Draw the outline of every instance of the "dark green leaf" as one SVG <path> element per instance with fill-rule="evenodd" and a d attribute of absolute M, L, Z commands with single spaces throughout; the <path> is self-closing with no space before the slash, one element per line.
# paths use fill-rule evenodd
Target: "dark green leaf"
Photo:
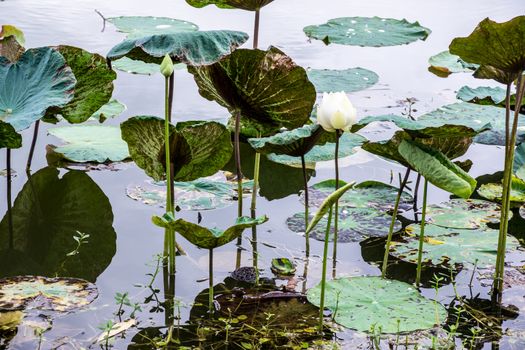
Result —
<path fill-rule="evenodd" d="M 4 122 L 0 120 L 0 148 L 8 148 L 13 149 L 22 147 L 22 136 L 16 132 L 12 125 L 8 123 Z"/>

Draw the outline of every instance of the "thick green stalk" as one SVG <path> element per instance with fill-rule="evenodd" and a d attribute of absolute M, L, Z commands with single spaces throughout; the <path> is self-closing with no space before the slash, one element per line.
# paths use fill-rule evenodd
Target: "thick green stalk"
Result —
<path fill-rule="evenodd" d="M 308 226 L 309 220 L 309 200 L 308 179 L 306 169 L 305 155 L 301 155 L 301 162 L 303 175 L 304 189 L 304 206 L 305 222 L 305 226 L 306 254 L 307 258 L 309 257 L 310 249 L 309 234 L 310 233 L 306 232 Z"/>
<path fill-rule="evenodd" d="M 167 192 L 166 209 L 168 213 L 173 213 L 172 199 L 173 194 L 172 193 L 170 184 L 171 174 L 171 168 L 170 145 L 170 117 L 169 112 L 170 108 L 169 95 L 169 78 L 165 78 L 165 141 L 165 162 L 166 172 Z"/>
<path fill-rule="evenodd" d="M 404 178 L 401 184 L 397 194 L 395 203 L 390 224 L 386 243 L 385 250 L 382 267 L 382 278 L 386 278 L 386 272 L 388 263 L 389 253 L 391 243 L 394 229 L 397 216 L 399 209 L 399 203 L 410 174 L 410 168 L 407 168 Z"/>
<path fill-rule="evenodd" d="M 325 300 L 326 278 L 327 263 L 328 253 L 328 247 L 331 224 L 332 212 L 332 207 L 330 207 L 326 230 L 324 242 L 323 256 L 322 265 L 322 272 L 321 287 L 319 319 L 319 332 L 323 333 L 324 306 Z"/>
<path fill-rule="evenodd" d="M 424 180 L 423 201 L 422 216 L 421 220 L 420 229 L 419 243 L 418 254 L 417 266 L 416 279 L 415 285 L 419 287 L 421 277 L 421 273 L 422 257 L 424 240 L 425 236 L 424 235 L 426 220 L 427 196 L 428 180 L 426 179 Z"/>
<path fill-rule="evenodd" d="M 256 152 L 255 156 L 254 169 L 254 175 L 252 192 L 250 213 L 252 219 L 256 219 L 256 209 L 259 179 L 260 166 L 261 154 Z M 257 228 L 255 224 L 252 228 L 252 254 L 253 266 L 255 270 L 256 276 L 256 285 L 260 284 L 259 283 L 258 259 L 257 234 Z M 261 138 L 261 134 L 259 131 L 257 134 L 257 138 Z"/>
<path fill-rule="evenodd" d="M 213 312 L 214 308 L 214 303 L 213 305 L 214 299 L 214 295 L 213 274 L 213 249 L 209 249 L 209 308 L 210 316 Z"/>
<path fill-rule="evenodd" d="M 336 274 L 337 252 L 338 234 L 339 204 L 339 200 L 336 200 L 335 205 L 334 233 L 333 250 L 333 262 L 332 275 L 334 279 Z M 336 130 L 336 135 L 335 158 L 335 190 L 337 191 L 339 188 L 339 146 L 340 130 Z"/>

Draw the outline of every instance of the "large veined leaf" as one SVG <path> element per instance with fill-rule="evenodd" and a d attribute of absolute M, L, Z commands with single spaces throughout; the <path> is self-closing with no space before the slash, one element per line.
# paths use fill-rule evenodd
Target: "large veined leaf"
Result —
<path fill-rule="evenodd" d="M 0 148 L 8 148 L 13 149 L 22 147 L 22 139 L 21 135 L 17 133 L 12 125 L 8 123 L 4 122 L 0 120 Z"/>
<path fill-rule="evenodd" d="M 456 267 L 459 265 L 471 267 L 475 265 L 479 268 L 484 268 L 495 265 L 496 260 L 499 231 L 485 227 L 478 229 L 452 229 L 429 224 L 425 226 L 425 242 L 423 250 L 423 264 L 426 264 L 448 268 Z M 417 264 L 419 243 L 420 225 L 414 224 L 407 227 L 406 231 L 410 233 L 410 236 L 405 238 L 405 242 L 395 242 L 391 245 L 390 254 L 404 261 Z M 511 236 L 507 236 L 507 251 L 513 251 L 520 246 L 518 240 Z"/>
<path fill-rule="evenodd" d="M 201 177 L 213 175 L 227 163 L 232 153 L 232 147 L 230 133 L 224 125 L 216 122 L 184 122 L 171 127 L 170 139 L 172 160 L 175 168 L 174 177 L 175 181 L 190 181 Z M 121 124 L 122 138 L 127 142 L 130 154 L 135 163 L 151 177 L 156 180 L 161 180 L 165 177 L 164 160 L 163 155 L 165 151 L 164 146 L 164 120 L 156 117 L 148 116 L 137 116 L 129 119 Z"/>
<path fill-rule="evenodd" d="M 443 75 L 447 76 L 453 73 L 468 72 L 472 72 L 480 66 L 469 63 L 462 60 L 459 56 L 451 54 L 449 51 L 443 51 L 429 58 L 430 70 L 438 75 Z"/>
<path fill-rule="evenodd" d="M 353 242 L 360 242 L 372 237 L 383 237 L 387 236 L 392 217 L 384 212 L 375 208 L 350 207 L 339 205 L 340 211 L 338 222 L 338 242 L 344 243 Z M 287 225 L 290 230 L 302 234 L 305 230 L 305 219 L 304 212 L 295 214 L 286 220 Z M 319 220 L 317 225 L 309 233 L 309 237 L 321 241 L 325 240 L 327 222 L 328 220 L 328 213 Z M 335 230 L 332 224 L 328 237 L 328 241 L 333 241 Z M 401 222 L 396 219 L 394 229 L 397 233 L 402 227 Z"/>
<path fill-rule="evenodd" d="M 407 44 L 417 40 L 425 40 L 431 32 L 430 29 L 421 26 L 418 22 L 410 23 L 404 19 L 400 20 L 388 18 L 372 17 L 344 17 L 329 20 L 326 24 L 306 26 L 303 30 L 307 36 L 314 39 L 321 40 L 326 44 L 334 43 L 347 45 L 379 47 L 384 46 L 390 46 Z"/>
<path fill-rule="evenodd" d="M 26 275 L 61 276 L 82 278 L 94 282 L 110 263 L 116 251 L 116 234 L 113 228 L 113 215 L 110 201 L 97 185 L 86 173 L 79 171 L 69 171 L 60 178 L 58 169 L 48 167 L 40 170 L 31 176 L 15 200 L 12 211 L 14 231 L 10 234 L 7 214 L 0 223 L 0 276 Z M 89 235 L 87 243 L 82 244 L 77 254 L 68 256 L 78 246 L 73 236 L 77 235 L 77 231 Z"/>
<path fill-rule="evenodd" d="M 248 35 L 242 32 L 222 30 L 223 31 L 203 31 L 181 32 L 170 34 L 156 35 L 132 39 L 128 39 L 113 47 L 106 57 L 111 60 L 119 59 L 125 56 L 131 59 L 138 60 L 148 63 L 155 63 L 159 64 L 167 53 L 175 63 L 184 63 L 197 66 L 202 65 L 208 65 L 218 61 L 223 57 L 229 54 L 248 39 Z"/>
<path fill-rule="evenodd" d="M 439 109 L 423 115 L 418 118 L 419 122 L 425 123 L 429 122 L 434 123 L 446 123 L 464 125 L 478 130 L 480 127 L 490 123 L 491 129 L 481 133 L 474 138 L 474 142 L 491 145 L 505 145 L 505 109 L 493 106 L 487 106 L 470 103 L 456 103 L 440 107 Z M 525 136 L 525 131 L 520 129 L 525 126 L 525 115 L 520 115 L 518 122 L 518 132 L 517 143 L 521 142 Z"/>
<path fill-rule="evenodd" d="M 512 206 L 521 206 L 525 201 L 525 181 L 518 177 L 513 176 L 511 182 L 511 187 L 509 195 L 510 197 L 510 201 Z M 480 196 L 488 200 L 492 201 L 501 202 L 502 200 L 503 187 L 502 183 L 487 183 L 480 186 L 477 192 Z"/>
<path fill-rule="evenodd" d="M 47 47 L 27 50 L 15 63 L 11 63 L 6 57 L 0 57 L 0 120 L 8 122 L 18 131 L 26 129 L 34 122 L 42 118 L 49 107 L 61 107 L 67 104 L 73 97 L 73 93 L 76 80 L 70 68 L 66 66 L 66 62 L 62 55 L 56 50 Z"/>
<path fill-rule="evenodd" d="M 452 162 L 442 153 L 419 143 L 407 140 L 403 140 L 400 144 L 398 148 L 399 153 L 411 166 L 414 169 L 427 180 L 436 186 L 455 195 L 464 198 L 468 198 L 472 194 L 476 187 L 476 180 L 469 175 L 458 166 Z"/>
<path fill-rule="evenodd" d="M 425 298 L 410 284 L 398 281 L 385 279 L 378 276 L 363 277 L 365 276 L 336 279 L 326 282 L 325 306 L 334 312 L 336 322 L 348 328 L 364 332 L 370 332 L 372 327 L 382 333 L 391 333 L 408 332 L 416 330 L 429 329 L 444 322 L 447 317 L 447 311 L 440 303 Z M 319 306 L 321 288 L 320 284 L 308 291 L 307 295 L 309 302 Z"/>
<path fill-rule="evenodd" d="M 98 291 L 95 285 L 84 280 L 73 278 L 49 278 L 38 276 L 19 276 L 0 279 L 0 309 L 7 310 L 33 309 L 63 312 L 78 309 L 85 307 L 95 300 L 98 295 Z"/>
<path fill-rule="evenodd" d="M 482 78 L 494 79 L 504 84 L 513 82 L 525 69 L 525 16 L 518 16 L 506 22 L 500 23 L 495 22 L 487 18 L 480 22 L 471 34 L 467 37 L 454 39 L 449 48 L 451 53 L 460 56 L 463 60 L 481 65 L 475 73 L 475 77 Z"/>
<path fill-rule="evenodd" d="M 260 131 L 269 127 L 277 132 L 280 128 L 284 127 L 290 130 L 304 125 L 309 119 L 316 97 L 314 85 L 309 81 L 305 70 L 293 62 L 291 58 L 275 47 L 271 47 L 268 51 L 242 49 L 234 51 L 231 55 L 212 65 L 199 67 L 188 67 L 188 71 L 193 74 L 199 88 L 200 94 L 207 99 L 215 101 L 230 111 L 234 115 L 238 110 L 243 117 L 257 124 L 261 124 Z"/>
<path fill-rule="evenodd" d="M 335 142 L 327 142 L 323 144 L 315 145 L 309 152 L 305 154 L 305 162 L 307 163 L 307 167 L 314 168 L 317 162 L 334 160 L 335 156 Z M 339 140 L 339 157 L 341 158 L 353 155 L 357 150 L 366 140 L 363 136 L 352 133 L 344 133 Z M 267 156 L 271 161 L 295 167 L 301 167 L 301 161 L 300 157 L 283 154 L 271 154 Z"/>
<path fill-rule="evenodd" d="M 447 202 L 427 206 L 427 221 L 432 224 L 444 227 L 459 229 L 477 229 L 485 227 L 487 223 L 500 223 L 501 207 L 495 203 L 483 200 L 467 199 L 452 199 Z M 513 213 L 509 210 L 509 221 Z"/>
<path fill-rule="evenodd" d="M 114 88 L 113 82 L 116 78 L 116 73 L 108 67 L 106 60 L 103 56 L 88 52 L 80 48 L 69 46 L 59 46 L 55 48 L 65 59 L 67 66 L 71 68 L 77 81 L 73 99 L 66 105 L 62 107 L 52 107 L 46 112 L 46 117 L 50 117 L 60 115 L 65 119 L 71 123 L 81 123 L 89 119 L 91 115 L 104 105 L 109 102 Z"/>
<path fill-rule="evenodd" d="M 382 212 L 387 212 L 393 210 L 394 205 L 399 189 L 394 186 L 385 183 L 374 181 L 366 181 L 356 185 L 351 189 L 341 196 L 338 202 L 340 207 L 367 208 L 371 208 L 376 209 Z M 326 198 L 330 194 L 335 190 L 335 180 L 326 180 L 309 187 L 309 204 L 312 206 L 319 206 Z M 401 212 L 412 209 L 413 205 L 413 200 L 412 195 L 407 192 L 403 191 L 400 199 L 399 210 Z M 304 201 L 303 195 L 300 200 Z"/>
<path fill-rule="evenodd" d="M 197 25 L 187 21 L 163 17 L 139 16 L 123 16 L 119 17 L 111 17 L 106 19 L 118 29 L 118 31 L 127 34 L 127 39 L 134 39 L 153 35 L 170 34 L 181 32 L 196 31 L 199 29 Z"/>
<path fill-rule="evenodd" d="M 112 126 L 88 125 L 80 125 L 66 127 L 52 128 L 48 130 L 49 134 L 59 138 L 67 144 L 54 148 L 53 151 L 67 160 L 78 163 L 93 162 L 101 163 L 122 161 L 130 157 L 128 150 L 127 144 L 122 140 L 120 128 Z"/>
<path fill-rule="evenodd" d="M 239 237 L 243 232 L 247 228 L 262 224 L 268 220 L 267 216 L 262 216 L 255 219 L 247 217 L 238 217 L 234 225 L 225 230 L 221 230 L 217 228 L 209 229 L 200 225 L 189 222 L 182 219 L 175 220 L 171 213 L 168 213 L 161 217 L 155 216 L 152 220 L 155 225 L 165 228 L 172 229 L 179 233 L 185 238 L 193 244 L 201 248 L 212 249 L 219 247 L 228 243 Z"/>
<path fill-rule="evenodd" d="M 341 70 L 315 69 L 310 69 L 307 71 L 309 80 L 313 83 L 318 93 L 325 92 L 336 92 L 343 91 L 348 93 L 360 91 L 368 88 L 376 84 L 380 78 L 375 72 L 362 68 L 358 67 Z"/>
<path fill-rule="evenodd" d="M 201 8 L 208 5 L 215 5 L 220 8 L 234 8 L 241 9 L 249 11 L 255 11 L 260 9 L 275 0 L 186 0 L 187 3 L 194 7 Z"/>

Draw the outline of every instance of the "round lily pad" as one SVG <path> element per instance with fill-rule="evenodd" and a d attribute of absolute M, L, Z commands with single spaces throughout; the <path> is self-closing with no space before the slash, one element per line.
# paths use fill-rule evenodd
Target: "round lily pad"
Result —
<path fill-rule="evenodd" d="M 197 25 L 187 21 L 163 17 L 139 16 L 123 16 L 119 17 L 111 17 L 106 19 L 117 28 L 119 32 L 126 33 L 128 39 L 144 37 L 153 35 L 166 34 L 170 34 L 179 32 L 196 31 L 199 29 Z"/>
<path fill-rule="evenodd" d="M 506 90 L 499 87 L 486 87 L 484 86 L 480 87 L 472 88 L 468 86 L 464 86 L 459 89 L 456 97 L 460 100 L 467 102 L 479 103 L 480 104 L 497 105 L 505 101 L 506 95 Z"/>
<path fill-rule="evenodd" d="M 71 278 L 49 278 L 37 276 L 18 276 L 8 278 L 0 279 L 0 309 L 7 310 L 17 310 L 29 307 L 34 309 L 56 311 L 63 312 L 81 308 L 87 306 L 99 295 L 95 285 L 84 280 Z"/>
<path fill-rule="evenodd" d="M 119 59 L 112 62 L 112 67 L 118 70 L 133 74 L 152 75 L 160 72 L 160 65 L 153 63 L 146 63 L 142 61 L 138 60 L 134 60 L 127 57 L 123 57 Z M 176 69 L 182 69 L 187 66 L 184 64 L 175 64 L 174 67 Z"/>
<path fill-rule="evenodd" d="M 358 67 L 341 70 L 315 69 L 307 70 L 309 80 L 313 83 L 318 93 L 327 92 L 334 92 L 343 91 L 348 93 L 360 91 L 368 88 L 376 84 L 380 77 L 374 72 L 363 68 Z"/>
<path fill-rule="evenodd" d="M 91 162 L 104 163 L 110 161 L 115 162 L 122 161 L 130 157 L 127 143 L 122 140 L 120 128 L 112 126 L 88 125 L 53 128 L 48 130 L 49 134 L 61 139 L 68 144 L 53 149 L 55 153 L 60 155 L 67 160 L 80 163 Z"/>
<path fill-rule="evenodd" d="M 367 208 L 373 208 L 385 212 L 393 209 L 399 189 L 393 186 L 383 183 L 375 181 L 367 181 L 354 186 L 339 198 L 339 205 L 342 207 Z M 309 187 L 309 202 L 311 206 L 318 207 L 335 189 L 335 180 L 326 180 Z M 412 209 L 413 205 L 413 199 L 411 195 L 404 191 L 402 194 L 399 205 L 399 211 L 401 212 Z M 300 199 L 304 204 L 304 191 Z"/>
<path fill-rule="evenodd" d="M 388 228 L 393 218 L 389 215 L 375 209 L 340 207 L 339 223 L 338 228 L 338 242 L 346 243 L 351 242 L 359 242 L 371 237 L 385 237 L 388 233 Z M 304 213 L 297 213 L 287 219 L 288 228 L 293 232 L 304 233 L 305 227 Z M 324 241 L 325 237 L 328 215 L 325 215 L 310 233 L 310 237 L 320 241 Z M 333 223 L 333 216 L 331 230 L 328 240 L 333 241 L 334 228 Z M 401 229 L 401 223 L 397 220 L 393 231 L 397 231 Z M 313 218 L 313 214 L 309 221 Z"/>
<path fill-rule="evenodd" d="M 308 26 L 303 29 L 306 35 L 310 38 L 321 40 L 326 44 L 334 43 L 348 45 L 377 47 L 401 45 L 410 43 L 419 40 L 425 40 L 431 32 L 430 29 L 423 27 L 417 22 L 411 23 L 404 19 L 400 20 L 388 18 L 372 17 L 343 17 L 329 20 L 326 24 Z"/>
<path fill-rule="evenodd" d="M 480 186 L 477 192 L 480 196 L 486 199 L 491 201 L 495 201 L 500 203 L 502 200 L 503 187 L 502 183 L 488 183 Z M 510 199 L 511 205 L 515 206 L 519 206 L 525 202 L 525 181 L 517 177 L 513 176 L 511 182 Z"/>
<path fill-rule="evenodd" d="M 459 265 L 476 265 L 482 268 L 494 265 L 496 261 L 499 231 L 485 227 L 478 229 L 454 229 L 442 227 L 434 225 L 425 225 L 425 240 L 423 250 L 423 263 L 425 264 L 447 268 L 453 267 Z M 395 242 L 391 245 L 390 254 L 404 261 L 417 264 L 418 254 L 420 225 L 414 224 L 407 227 L 405 230 L 411 234 L 404 242 Z M 507 236 L 507 251 L 513 251 L 520 246 L 518 240 L 511 236 Z"/>
<path fill-rule="evenodd" d="M 451 54 L 449 51 L 443 51 L 429 58 L 429 63 L 432 71 L 448 75 L 452 73 L 467 72 L 472 72 L 479 66 L 477 65 L 468 63 L 462 60 L 459 56 Z"/>
<path fill-rule="evenodd" d="M 108 103 L 104 105 L 93 114 L 91 118 L 96 120 L 102 123 L 107 119 L 116 117 L 123 113 L 127 108 L 125 105 L 115 99 L 111 99 Z"/>
<path fill-rule="evenodd" d="M 174 193 L 178 206 L 183 210 L 210 210 L 225 207 L 231 205 L 236 194 L 234 190 L 234 185 L 228 182 L 217 179 L 204 178 L 188 182 L 175 182 Z M 164 182 L 158 182 L 146 181 L 145 185 L 131 185 L 127 187 L 126 192 L 127 196 L 148 205 L 152 205 L 160 207 L 164 207 L 166 202 L 166 187 Z"/>
<path fill-rule="evenodd" d="M 500 205 L 488 201 L 472 199 L 451 199 L 450 201 L 438 204 L 428 205 L 426 214 L 428 223 L 444 227 L 459 229 L 477 229 L 484 228 L 487 223 L 498 223 L 500 219 Z M 512 216 L 512 212 L 509 212 L 510 218 Z"/>
<path fill-rule="evenodd" d="M 446 309 L 439 303 L 423 297 L 412 285 L 403 282 L 372 276 L 363 276 L 337 279 L 326 282 L 326 293 L 325 306 L 333 311 L 335 315 L 335 321 L 348 328 L 368 333 L 372 327 L 382 333 L 390 333 L 407 332 L 431 328 L 444 322 L 447 317 Z M 321 287 L 318 285 L 308 291 L 307 295 L 309 302 L 319 306 Z"/>

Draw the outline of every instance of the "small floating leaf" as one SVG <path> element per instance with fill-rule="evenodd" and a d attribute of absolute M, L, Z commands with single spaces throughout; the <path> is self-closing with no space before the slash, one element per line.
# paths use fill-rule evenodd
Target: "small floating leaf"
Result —
<path fill-rule="evenodd" d="M 318 93 L 327 92 L 334 92 L 343 91 L 348 93 L 360 91 L 368 88 L 376 84 L 380 78 L 375 72 L 362 68 L 358 67 L 341 70 L 315 69 L 311 69 L 307 71 L 309 80 L 313 83 Z"/>
<path fill-rule="evenodd" d="M 166 34 L 171 34 L 181 32 L 196 31 L 199 29 L 197 25 L 187 21 L 163 17 L 139 16 L 123 16 L 119 17 L 111 17 L 106 19 L 118 29 L 118 31 L 127 34 L 127 39 L 134 39 L 153 35 Z"/>
<path fill-rule="evenodd" d="M 295 274 L 296 268 L 292 261 L 290 259 L 286 258 L 273 258 L 272 261 L 271 265 L 271 269 L 273 273 L 279 276 L 291 276 Z"/>
<path fill-rule="evenodd" d="M 481 185 L 477 191 L 480 196 L 488 200 L 492 201 L 501 202 L 502 200 L 503 187 L 502 183 L 489 183 Z M 525 181 L 515 176 L 513 176 L 511 181 L 510 198 L 511 205 L 520 205 L 525 202 Z"/>
<path fill-rule="evenodd" d="M 91 117 L 92 118 L 102 123 L 107 119 L 113 118 L 118 116 L 126 110 L 126 106 L 115 99 L 111 99 L 109 102 L 104 105 L 94 113 Z"/>
<path fill-rule="evenodd" d="M 431 67 L 431 71 L 436 71 L 443 74 L 448 75 L 452 73 L 467 72 L 472 72 L 479 66 L 477 65 L 468 63 L 462 60 L 459 56 L 451 54 L 449 51 L 443 51 L 429 58 L 429 63 Z"/>

